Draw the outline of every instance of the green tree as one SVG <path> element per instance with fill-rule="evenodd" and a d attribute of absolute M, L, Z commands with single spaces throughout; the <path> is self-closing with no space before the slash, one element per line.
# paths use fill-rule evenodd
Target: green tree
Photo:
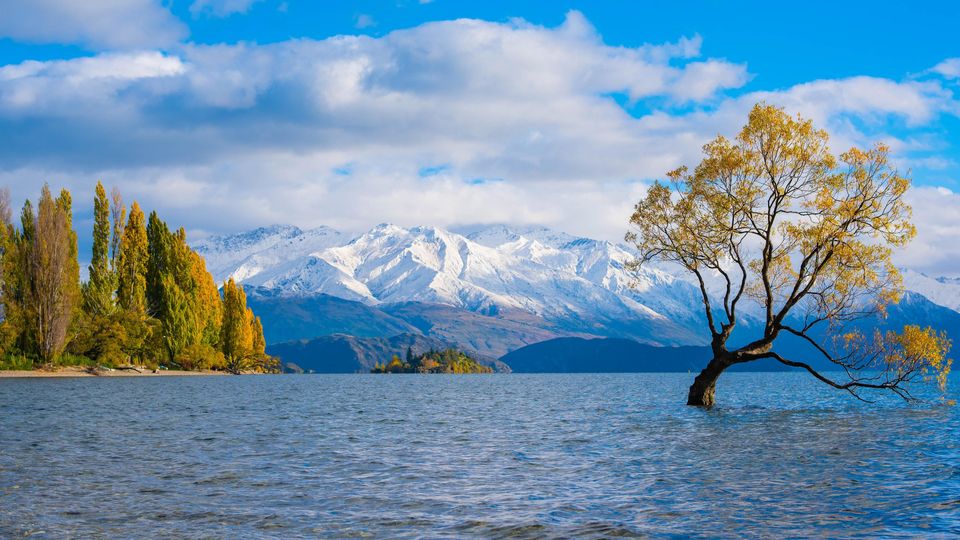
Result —
<path fill-rule="evenodd" d="M 148 257 L 146 280 L 147 311 L 151 316 L 159 318 L 165 309 L 165 289 L 163 283 L 164 277 L 171 271 L 170 260 L 172 236 L 166 223 L 161 220 L 154 210 L 150 215 L 147 225 Z"/>
<path fill-rule="evenodd" d="M 172 364 L 177 364 L 177 358 L 181 352 L 196 342 L 193 338 L 194 322 L 191 318 L 190 300 L 188 296 L 177 284 L 172 274 L 163 277 L 162 283 L 164 290 L 164 313 L 160 320 L 163 333 L 163 342 L 167 355 L 167 361 Z"/>
<path fill-rule="evenodd" d="M 10 348 L 15 332 L 10 323 L 7 306 L 8 301 L 7 296 L 16 277 L 17 269 L 7 270 L 8 265 L 16 265 L 16 232 L 12 223 L 12 208 L 9 188 L 2 188 L 0 192 L 0 354 L 6 354 Z"/>
<path fill-rule="evenodd" d="M 231 278 L 223 286 L 223 302 L 220 340 L 221 350 L 224 356 L 229 370 L 238 373 L 244 369 L 250 354 L 249 348 L 245 346 L 246 336 L 249 332 L 247 328 L 246 299 L 244 291 Z"/>
<path fill-rule="evenodd" d="M 32 347 L 34 341 L 29 322 L 31 314 L 28 300 L 29 288 L 30 253 L 35 234 L 36 216 L 31 202 L 27 200 L 22 208 L 20 218 L 21 227 L 19 232 L 14 226 L 10 226 L 4 258 L 4 281 L 3 285 L 4 323 L 3 321 L 5 342 L 23 353 L 33 352 Z"/>
<path fill-rule="evenodd" d="M 89 279 L 84 288 L 84 306 L 87 314 L 96 318 L 105 316 L 113 312 L 114 302 L 114 294 L 116 287 L 116 279 L 110 263 L 111 227 L 110 220 L 110 204 L 105 190 L 101 182 L 97 182 L 94 203 L 94 217 L 93 240 L 91 263 L 89 267 Z"/>
<path fill-rule="evenodd" d="M 251 330 L 252 338 L 252 346 L 251 350 L 252 354 L 259 356 L 265 355 L 265 351 L 266 345 L 263 333 L 263 329 L 261 321 L 259 317 L 254 317 Z"/>
<path fill-rule="evenodd" d="M 204 259 L 198 254 L 192 251 L 189 254 L 192 279 L 196 286 L 196 315 L 200 332 L 200 344 L 212 349 L 217 347 L 220 337 L 220 327 L 222 315 L 222 302 L 220 294 L 212 275 L 207 271 Z"/>
<path fill-rule="evenodd" d="M 212 277 L 206 269 L 203 259 L 188 247 L 185 230 L 180 228 L 167 239 L 167 274 L 164 278 L 164 285 L 159 303 L 162 309 L 158 316 L 167 326 L 167 332 L 179 331 L 180 335 L 168 337 L 182 346 L 178 353 L 190 348 L 193 354 L 208 358 L 212 357 L 219 337 L 221 310 L 221 300 Z M 170 318 L 183 319 L 174 323 Z M 167 284 L 167 277 L 171 278 Z"/>
<path fill-rule="evenodd" d="M 222 297 L 201 256 L 189 248 L 183 227 L 172 232 L 154 211 L 148 221 L 135 201 L 128 215 L 118 190 L 114 189 L 111 201 L 100 181 L 95 189 L 93 241 L 88 283 L 80 285 L 76 232 L 72 225 L 72 195 L 65 189 L 54 199 L 48 186 L 44 186 L 36 208 L 29 200 L 23 206 L 19 230 L 11 221 L 8 191 L 0 191 L 0 354 L 19 351 L 48 364 L 55 363 L 65 350 L 110 365 L 128 361 L 151 366 L 163 362 L 191 369 L 202 367 L 226 368 L 238 373 L 245 370 L 278 371 L 279 363 L 265 354 L 262 322 L 246 304 L 245 292 L 231 280 Z"/>
<path fill-rule="evenodd" d="M 130 210 L 128 222 L 124 228 L 119 246 L 118 265 L 118 298 L 119 304 L 123 309 L 137 313 L 145 313 L 147 307 L 146 296 L 146 281 L 148 258 L 148 242 L 144 215 L 138 204 L 134 202 Z"/>

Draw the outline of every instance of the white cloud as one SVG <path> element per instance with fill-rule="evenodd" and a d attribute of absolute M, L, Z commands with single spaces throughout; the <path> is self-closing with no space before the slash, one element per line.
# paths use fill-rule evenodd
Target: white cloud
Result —
<path fill-rule="evenodd" d="M 755 97 L 769 97 L 774 101 L 823 123 L 839 115 L 855 115 L 865 120 L 879 120 L 888 115 L 899 116 L 912 126 L 922 125 L 951 105 L 952 94 L 934 82 L 921 82 L 913 81 L 899 82 L 888 79 L 861 76 L 837 80 L 819 80 L 795 86 L 784 92 L 756 93 Z"/>
<path fill-rule="evenodd" d="M 0 36 L 20 41 L 47 43 L 75 43 L 99 49 L 111 49 L 161 47 L 172 45 L 187 35 L 187 28 L 156 0 L 107 0 L 87 1 L 65 0 L 0 0 Z"/>
<path fill-rule="evenodd" d="M 944 187 L 914 187 L 909 194 L 908 201 L 914 207 L 913 220 L 918 232 L 917 237 L 902 251 L 896 255 L 896 261 L 899 265 L 934 275 L 960 275 L 960 244 L 957 240 L 960 236 L 960 195 Z"/>
<path fill-rule="evenodd" d="M 632 48 L 606 46 L 581 15 L 573 11 L 561 27 L 549 29 L 518 21 L 507 24 L 462 20 L 427 24 L 378 38 L 346 35 L 321 41 L 295 40 L 273 45 L 179 46 L 175 56 L 136 54 L 16 65 L 3 68 L 8 76 L 0 81 L 0 126 L 14 119 L 30 124 L 17 144 L 0 149 L 0 162 L 9 168 L 44 163 L 100 168 L 212 162 L 231 153 L 350 150 L 359 157 L 378 155 L 383 147 L 395 150 L 400 160 L 427 166 L 433 161 L 449 162 L 466 177 L 498 177 L 512 181 L 617 178 L 630 169 L 632 175 L 649 175 L 666 163 L 662 155 L 676 155 L 669 141 L 656 142 L 606 94 L 621 93 L 634 100 L 655 96 L 684 101 L 691 97 L 684 60 L 698 52 L 700 39 Z M 724 62 L 707 60 L 718 77 L 703 77 L 695 94 L 702 97 L 741 83 L 719 67 Z M 134 64 L 156 62 L 160 71 L 137 77 L 102 75 L 119 59 L 129 61 L 132 74 L 144 70 Z M 70 85 L 71 78 L 88 77 L 87 85 Z M 644 145 L 656 151 L 646 156 L 636 151 Z M 743 67 L 731 64 L 728 71 L 743 71 Z M 702 71 L 703 60 L 690 69 Z"/>
<path fill-rule="evenodd" d="M 941 62 L 932 68 L 931 71 L 939 74 L 947 78 L 954 79 L 960 78 L 960 58 L 950 58 Z"/>
<path fill-rule="evenodd" d="M 711 60 L 704 62 L 689 63 L 676 85 L 677 89 L 676 94 L 678 98 L 694 101 L 699 101 L 707 99 L 713 96 L 718 88 L 736 88 L 743 85 L 748 78 L 745 66 L 732 64 L 722 61 Z"/>
<path fill-rule="evenodd" d="M 890 142 L 904 163 L 951 164 L 933 155 L 924 129 L 940 115 L 956 112 L 956 101 L 937 81 L 900 81 L 867 77 L 814 81 L 779 90 L 726 95 L 725 90 L 739 88 L 750 77 L 743 64 L 702 57 L 700 37 L 632 48 L 606 45 L 582 14 L 571 12 L 562 26 L 548 29 L 521 21 L 502 23 L 464 20 L 431 23 L 381 36 L 340 36 L 324 40 L 295 40 L 269 45 L 179 45 L 164 54 L 156 52 L 113 53 L 66 61 L 29 62 L 0 68 L 0 133 L 17 133 L 0 144 L 0 183 L 13 183 L 18 197 L 34 196 L 40 181 L 67 181 L 83 202 L 98 177 L 192 229 L 221 232 L 280 222 L 306 226 L 326 224 L 354 232 L 382 221 L 445 226 L 486 222 L 539 223 L 576 233 L 616 240 L 622 237 L 631 207 L 644 190 L 644 181 L 684 163 L 695 164 L 703 143 L 719 133 L 735 134 L 754 102 L 764 99 L 805 115 L 831 130 L 835 150 L 880 139 Z M 926 205 L 959 206 L 954 197 L 933 199 L 922 189 L 916 199 L 917 215 L 927 219 Z M 668 106 L 636 118 L 617 103 L 647 100 Z M 941 266 L 960 259 L 959 253 L 942 258 Z M 918 246 L 935 245 L 922 232 Z"/>
<path fill-rule="evenodd" d="M 195 15 L 204 14 L 216 17 L 225 17 L 239 13 L 247 13 L 252 5 L 262 0 L 194 0 L 190 7 L 190 12 Z"/>
<path fill-rule="evenodd" d="M 40 62 L 32 61 L 0 67 L 0 115 L 16 118 L 30 118 L 56 116 L 85 116 L 98 112 L 93 106 L 106 107 L 102 112 L 113 114 L 123 114 L 118 108 L 118 95 L 134 84 L 151 79 L 176 76 L 184 73 L 186 68 L 179 59 L 156 52 L 137 53 L 106 53 L 98 56 L 71 60 Z M 77 110 L 78 104 L 83 104 L 83 109 Z"/>

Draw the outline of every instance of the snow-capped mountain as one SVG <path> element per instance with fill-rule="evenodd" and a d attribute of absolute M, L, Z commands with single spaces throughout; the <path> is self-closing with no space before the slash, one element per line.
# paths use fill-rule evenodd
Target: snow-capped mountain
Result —
<path fill-rule="evenodd" d="M 960 312 L 960 278 L 942 277 L 931 277 L 919 272 L 905 269 L 902 273 L 904 281 L 904 285 L 907 290 L 921 294 L 933 303 Z"/>
<path fill-rule="evenodd" d="M 626 247 L 608 242 L 573 236 L 541 227 L 534 227 L 513 229 L 505 226 L 497 226 L 467 234 L 469 239 L 481 244 L 492 247 L 516 257 L 532 261 L 584 279 L 597 286 L 635 301 L 659 314 L 689 323 L 702 322 L 700 293 L 692 284 L 669 273 L 651 266 L 642 268 L 639 273 L 627 271 L 627 264 L 637 257 Z"/>
<path fill-rule="evenodd" d="M 337 231 L 327 227 L 321 227 L 305 231 L 293 226 L 275 225 L 270 227 L 260 228 L 244 233 L 222 236 L 214 236 L 195 243 L 192 248 L 205 258 L 208 269 L 219 284 L 231 276 L 240 283 L 252 278 L 266 271 L 273 271 L 310 253 L 347 242 L 350 238 Z"/>
<path fill-rule="evenodd" d="M 626 268 L 635 255 L 625 246 L 571 235 L 537 227 L 495 226 L 457 232 L 431 227 L 404 228 L 384 223 L 354 238 L 325 227 L 309 230 L 286 226 L 263 228 L 242 234 L 210 238 L 194 244 L 219 283 L 229 277 L 276 298 L 302 298 L 325 294 L 377 307 L 389 308 L 403 303 L 440 304 L 476 313 L 514 319 L 523 312 L 550 326 L 550 332 L 630 338 L 661 345 L 705 344 L 704 324 L 699 290 L 693 283 L 656 267 L 645 267 L 636 274 Z M 960 310 L 960 280 L 931 278 L 917 272 L 904 271 L 906 288 L 952 310 Z M 742 307 L 743 325 L 750 325 L 750 305 Z"/>
<path fill-rule="evenodd" d="M 636 277 L 624 267 L 633 255 L 623 246 L 559 233 L 540 228 L 514 229 L 500 226 L 478 230 L 465 235 L 433 227 L 404 228 L 383 223 L 352 240 L 328 228 L 304 231 L 291 227 L 276 226 L 233 236 L 210 238 L 194 245 L 218 281 L 231 277 L 244 284 L 288 296 L 327 294 L 372 305 L 412 302 L 444 304 L 483 314 L 494 314 L 507 310 L 527 312 L 575 332 L 625 335 L 655 343 L 668 344 L 702 342 L 696 289 L 689 283 L 660 270 L 644 268 Z"/>

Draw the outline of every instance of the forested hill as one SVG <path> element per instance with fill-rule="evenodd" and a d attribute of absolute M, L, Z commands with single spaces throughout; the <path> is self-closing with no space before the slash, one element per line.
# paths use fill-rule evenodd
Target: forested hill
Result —
<path fill-rule="evenodd" d="M 277 364 L 266 355 L 261 320 L 247 307 L 245 291 L 231 281 L 224 283 L 222 296 L 202 257 L 187 245 L 184 228 L 172 229 L 153 211 L 148 218 L 135 200 L 128 209 L 116 188 L 110 197 L 100 182 L 95 191 L 93 241 L 88 282 L 80 282 L 78 239 L 73 226 L 73 200 L 70 192 L 64 189 L 55 197 L 45 184 L 35 205 L 29 200 L 23 205 L 18 225 L 13 219 L 9 190 L 0 191 L 0 308 L 4 316 L 0 325 L 0 367 L 24 369 L 74 364 L 112 366 L 131 365 L 221 369 L 235 372 L 275 370 Z"/>

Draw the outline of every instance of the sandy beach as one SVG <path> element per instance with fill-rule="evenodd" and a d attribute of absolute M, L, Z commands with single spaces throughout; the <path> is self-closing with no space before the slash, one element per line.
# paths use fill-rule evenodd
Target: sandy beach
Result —
<path fill-rule="evenodd" d="M 210 370 L 196 371 L 172 370 L 161 370 L 157 372 L 146 369 L 142 369 L 138 371 L 127 369 L 120 370 L 116 369 L 99 369 L 95 371 L 82 367 L 71 366 L 55 370 L 18 370 L 0 371 L 0 378 L 49 378 L 72 377 L 153 377 L 176 376 L 210 376 L 229 375 L 228 373 Z"/>

